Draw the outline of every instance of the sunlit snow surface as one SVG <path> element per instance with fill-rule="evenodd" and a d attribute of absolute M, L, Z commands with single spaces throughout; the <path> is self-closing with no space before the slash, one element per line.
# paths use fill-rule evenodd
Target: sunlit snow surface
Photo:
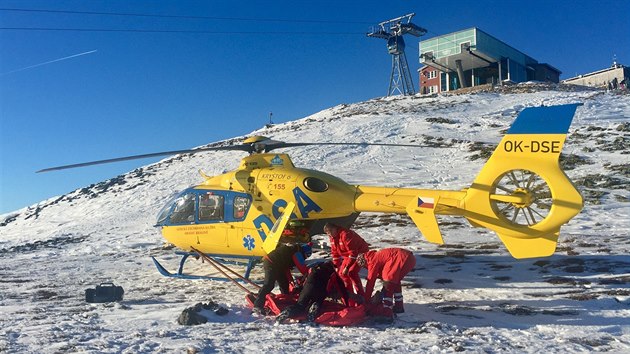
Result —
<path fill-rule="evenodd" d="M 22 353 L 83 352 L 255 352 L 284 353 L 294 351 L 323 352 L 503 352 L 630 351 L 630 96 L 586 90 L 535 89 L 519 85 L 508 92 L 429 97 L 396 97 L 334 107 L 302 119 L 251 133 L 289 142 L 351 142 L 360 141 L 435 145 L 427 148 L 340 147 L 294 148 L 289 151 L 296 165 L 326 171 L 354 184 L 450 189 L 467 188 L 485 161 L 473 147 L 473 142 L 497 143 L 517 114 L 525 107 L 581 102 L 562 155 L 567 161 L 566 173 L 578 186 L 586 201 L 584 211 L 562 228 L 558 250 L 551 258 L 514 260 L 493 233 L 471 227 L 462 218 L 440 217 L 446 246 L 428 244 L 406 217 L 361 214 L 355 229 L 375 247 L 398 246 L 414 251 L 418 264 L 404 283 L 406 310 L 391 326 L 368 322 L 355 328 L 312 327 L 301 324 L 275 325 L 271 319 L 250 317 L 241 289 L 227 282 L 176 280 L 159 276 L 149 256 L 156 256 L 172 271 L 178 266 L 172 250 L 163 249 L 163 240 L 153 225 L 159 209 L 175 192 L 201 181 L 198 168 L 212 175 L 237 167 L 242 153 L 220 152 L 178 156 L 0 217 L 0 352 Z M 211 299 L 230 309 L 228 316 L 209 315 L 210 323 L 196 326 L 180 326 L 175 320 L 185 308 Z M 84 301 L 84 290 L 107 280 L 125 287 L 124 302 L 111 304 L 89 304 Z M 188 269 L 202 274 L 212 271 L 207 265 L 190 260 Z M 260 280 L 263 272 L 256 268 L 251 277 Z"/>

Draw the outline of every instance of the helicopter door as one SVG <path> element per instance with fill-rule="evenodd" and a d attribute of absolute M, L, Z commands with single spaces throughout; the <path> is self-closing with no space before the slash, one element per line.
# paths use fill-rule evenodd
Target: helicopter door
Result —
<path fill-rule="evenodd" d="M 226 196 L 221 192 L 202 190 L 198 190 L 198 205 L 196 217 L 199 229 L 200 228 L 208 231 L 199 234 L 199 241 L 204 244 L 219 246 L 227 246 L 227 235 L 229 226 L 225 224 L 226 206 Z"/>

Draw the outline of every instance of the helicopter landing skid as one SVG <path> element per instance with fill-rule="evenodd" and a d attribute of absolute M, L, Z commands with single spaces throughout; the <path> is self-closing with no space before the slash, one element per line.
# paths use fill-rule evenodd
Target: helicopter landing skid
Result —
<path fill-rule="evenodd" d="M 209 280 L 230 281 L 230 278 L 218 276 L 205 276 L 188 274 L 184 273 L 184 265 L 188 257 L 192 256 L 198 259 L 199 257 L 199 253 L 176 251 L 175 253 L 181 256 L 181 257 L 177 273 L 172 273 L 162 266 L 156 258 L 152 256 L 151 257 L 159 273 L 164 276 L 169 277 L 183 279 L 202 279 Z M 246 266 L 245 274 L 242 277 L 246 280 L 236 279 L 238 281 L 246 282 L 249 278 L 250 272 L 256 264 L 260 262 L 260 257 L 234 256 L 228 256 L 231 258 L 236 258 L 236 260 L 228 260 L 221 257 L 224 255 L 214 255 L 214 260 L 223 264 L 244 265 Z"/>

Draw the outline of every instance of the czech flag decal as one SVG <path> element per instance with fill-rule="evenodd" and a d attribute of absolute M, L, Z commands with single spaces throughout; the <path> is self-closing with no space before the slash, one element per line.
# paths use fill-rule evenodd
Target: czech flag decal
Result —
<path fill-rule="evenodd" d="M 434 198 L 424 197 L 418 197 L 418 207 L 423 208 L 434 208 L 434 202 L 435 204 Z"/>

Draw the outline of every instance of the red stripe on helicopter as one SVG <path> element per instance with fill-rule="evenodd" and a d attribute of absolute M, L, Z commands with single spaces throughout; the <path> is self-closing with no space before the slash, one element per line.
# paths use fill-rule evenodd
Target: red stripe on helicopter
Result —
<path fill-rule="evenodd" d="M 423 208 L 434 208 L 434 202 L 435 202 L 434 198 L 425 197 L 421 197 L 423 198 L 418 197 L 418 207 Z"/>

